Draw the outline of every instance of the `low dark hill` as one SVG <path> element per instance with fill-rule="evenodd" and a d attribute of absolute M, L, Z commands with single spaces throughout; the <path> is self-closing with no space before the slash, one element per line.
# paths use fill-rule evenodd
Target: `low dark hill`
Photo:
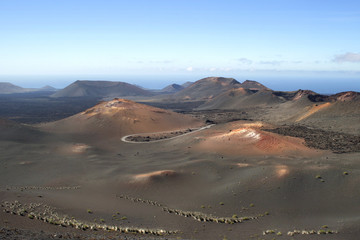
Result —
<path fill-rule="evenodd" d="M 57 89 L 51 86 L 47 85 L 39 89 L 37 90 L 39 91 L 57 91 Z"/>
<path fill-rule="evenodd" d="M 19 93 L 26 92 L 26 89 L 23 88 L 12 84 L 7 82 L 0 82 L 0 94 L 4 94 Z"/>
<path fill-rule="evenodd" d="M 43 92 L 41 93 L 48 92 L 54 92 L 58 90 L 50 86 L 45 86 L 41 88 L 24 88 L 10 83 L 4 82 L 0 82 L 0 94 L 8 94 L 6 95 L 15 94 L 25 94 L 32 93 Z"/>
<path fill-rule="evenodd" d="M 85 97 L 104 98 L 108 98 L 130 96 L 151 96 L 152 94 L 150 92 L 130 84 L 123 82 L 99 81 L 85 81 L 87 80 L 82 81 L 78 80 L 65 88 L 53 94 L 52 97 L 58 98 L 61 97 Z"/>
<path fill-rule="evenodd" d="M 163 93 L 175 93 L 185 88 L 184 86 L 177 84 L 172 84 L 164 88 L 159 92 Z"/>

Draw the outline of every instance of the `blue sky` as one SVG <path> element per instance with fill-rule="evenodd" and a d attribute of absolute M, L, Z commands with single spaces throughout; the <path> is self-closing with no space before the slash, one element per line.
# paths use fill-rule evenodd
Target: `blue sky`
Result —
<path fill-rule="evenodd" d="M 158 75 L 162 81 L 174 79 L 195 80 L 199 77 L 214 76 L 236 77 L 240 81 L 251 78 L 270 82 L 271 78 L 291 85 L 303 79 L 328 79 L 332 81 L 346 80 L 354 88 L 360 89 L 360 1 L 321 1 L 291 1 L 273 0 L 261 1 L 161 0 L 103 1 L 33 0 L 0 0 L 0 80 L 12 79 L 19 82 L 31 81 L 29 76 L 58 76 L 55 84 L 60 85 L 76 79 L 70 79 L 70 76 L 78 78 L 100 78 L 113 80 L 117 78 L 140 78 L 149 85 Z"/>

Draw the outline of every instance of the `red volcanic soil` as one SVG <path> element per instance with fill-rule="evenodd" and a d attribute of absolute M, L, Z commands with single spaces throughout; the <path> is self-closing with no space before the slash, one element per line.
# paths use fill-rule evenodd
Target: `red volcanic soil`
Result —
<path fill-rule="evenodd" d="M 295 155 L 299 154 L 306 155 L 313 155 L 317 153 L 316 150 L 306 147 L 303 140 L 298 138 L 289 137 L 268 132 L 262 131 L 261 128 L 265 125 L 259 122 L 255 123 L 236 122 L 211 129 L 207 131 L 207 135 L 202 138 L 195 148 L 200 151 L 215 152 L 227 155 Z"/>

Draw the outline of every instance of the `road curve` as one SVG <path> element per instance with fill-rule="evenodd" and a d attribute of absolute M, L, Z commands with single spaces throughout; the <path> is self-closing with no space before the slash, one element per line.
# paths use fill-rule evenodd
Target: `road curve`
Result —
<path fill-rule="evenodd" d="M 212 124 L 200 128 L 196 130 L 186 133 L 176 136 L 168 138 L 157 140 L 146 142 L 137 142 L 125 140 L 129 137 L 132 136 L 136 136 L 149 134 L 164 133 L 169 131 L 162 132 L 146 133 L 132 134 L 124 136 L 121 139 L 121 141 L 128 143 L 140 144 L 144 143 L 148 143 L 159 142 L 173 139 L 184 136 L 190 134 L 200 131 L 210 128 L 216 124 Z M 175 129 L 174 131 L 176 131 Z"/>

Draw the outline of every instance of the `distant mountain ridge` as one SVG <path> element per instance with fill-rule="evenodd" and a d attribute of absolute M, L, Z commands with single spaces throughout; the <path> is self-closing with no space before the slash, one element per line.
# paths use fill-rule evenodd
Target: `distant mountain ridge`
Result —
<path fill-rule="evenodd" d="M 52 97 L 84 97 L 109 98 L 119 97 L 123 98 L 130 97 L 149 97 L 160 94 L 170 94 L 170 99 L 185 100 L 205 100 L 213 98 L 220 94 L 229 90 L 243 87 L 244 88 L 254 90 L 268 90 L 270 89 L 255 81 L 249 80 L 246 81 L 242 84 L 233 78 L 215 77 L 210 77 L 201 79 L 193 83 L 191 82 L 187 82 L 182 85 L 176 84 L 171 84 L 160 90 L 149 90 L 124 82 L 100 81 L 79 80 L 73 83 L 61 90 L 53 94 Z"/>
<path fill-rule="evenodd" d="M 179 91 L 185 88 L 184 86 L 177 84 L 173 84 L 169 85 L 162 89 L 161 92 L 166 93 L 174 93 Z"/>
<path fill-rule="evenodd" d="M 232 78 L 214 77 L 210 77 L 201 79 L 180 91 L 172 95 L 172 99 L 187 100 L 205 100 L 210 99 L 216 96 L 221 93 L 234 88 L 238 88 L 242 85 L 239 82 Z"/>
<path fill-rule="evenodd" d="M 24 93 L 34 92 L 51 91 L 56 91 L 58 90 L 48 85 L 41 88 L 23 88 L 19 86 L 15 85 L 11 83 L 5 82 L 0 82 L 0 94 L 5 94 Z"/>
<path fill-rule="evenodd" d="M 118 97 L 141 96 L 152 96 L 153 94 L 149 91 L 140 88 L 134 85 L 127 83 L 123 82 L 101 81 L 78 80 L 61 90 L 52 95 L 52 97 L 91 97 L 104 98 L 106 97 L 111 98 Z"/>
<path fill-rule="evenodd" d="M 208 101 L 206 100 L 212 99 L 225 92 L 231 90 L 240 88 L 258 91 L 263 90 L 271 90 L 260 83 L 250 80 L 246 80 L 243 84 L 233 78 L 215 77 L 208 77 L 199 80 L 193 83 L 177 93 L 173 94 L 172 99 L 185 100 L 203 100 Z"/>
<path fill-rule="evenodd" d="M 256 90 L 271 90 L 262 84 L 256 81 L 252 80 L 247 80 L 242 83 L 241 82 L 241 87 L 245 89 Z"/>
<path fill-rule="evenodd" d="M 193 84 L 195 82 L 193 82 L 188 81 L 184 83 L 180 86 L 183 86 L 185 88 Z"/>
<path fill-rule="evenodd" d="M 264 86 L 261 90 L 256 90 L 251 88 L 247 89 L 243 88 L 232 89 L 218 95 L 212 99 L 210 99 L 198 108 L 200 110 L 220 109 L 227 110 L 237 110 L 250 107 L 271 105 L 289 102 L 301 102 L 305 105 L 310 105 L 316 103 L 332 103 L 337 102 L 360 101 L 360 93 L 351 91 L 347 92 L 343 92 L 331 95 L 325 95 L 319 94 L 310 90 L 284 91 L 276 91 L 270 90 Z"/>
<path fill-rule="evenodd" d="M 39 89 L 39 91 L 56 91 L 59 90 L 51 86 L 47 85 Z"/>
<path fill-rule="evenodd" d="M 7 82 L 0 82 L 0 94 L 4 94 L 17 93 L 25 92 L 26 90 L 23 88 Z"/>

